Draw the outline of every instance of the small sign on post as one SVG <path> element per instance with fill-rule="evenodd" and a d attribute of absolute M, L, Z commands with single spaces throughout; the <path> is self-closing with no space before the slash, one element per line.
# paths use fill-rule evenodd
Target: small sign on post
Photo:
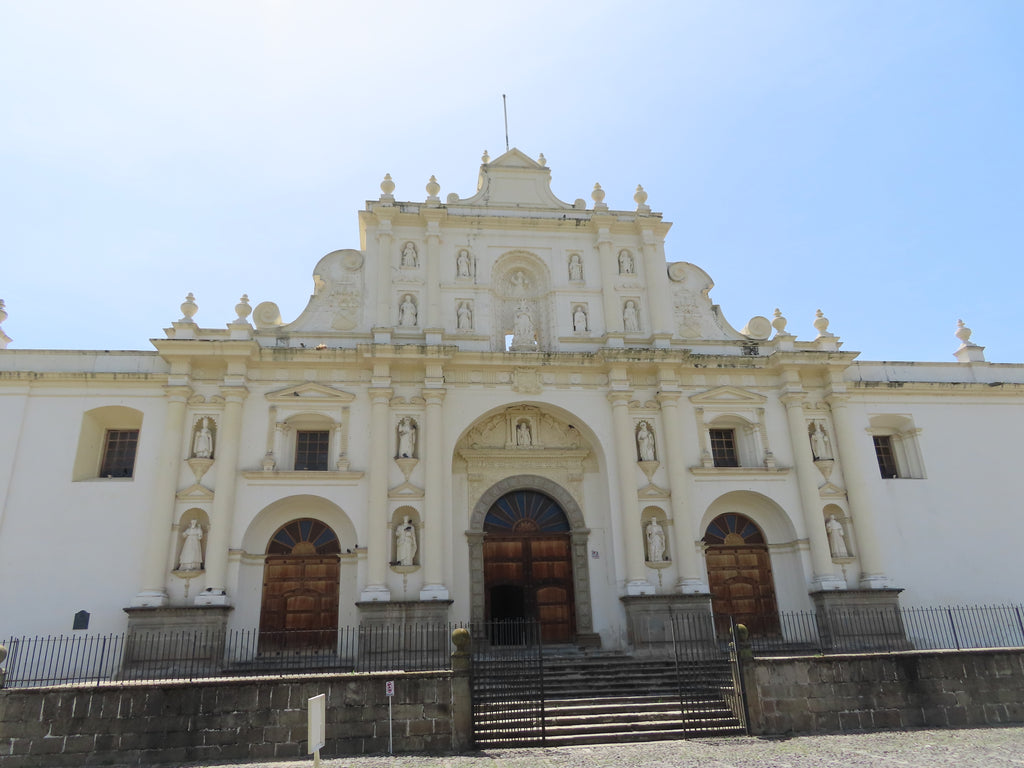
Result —
<path fill-rule="evenodd" d="M 325 745 L 326 703 L 326 694 L 321 694 L 308 699 L 308 713 L 307 717 L 308 737 L 308 752 L 314 755 L 314 768 L 320 768 L 320 751 Z"/>
<path fill-rule="evenodd" d="M 395 685 L 394 681 L 386 681 L 385 685 L 386 695 L 388 697 L 389 707 L 389 754 L 393 754 L 393 735 L 392 704 L 393 698 L 395 691 Z"/>

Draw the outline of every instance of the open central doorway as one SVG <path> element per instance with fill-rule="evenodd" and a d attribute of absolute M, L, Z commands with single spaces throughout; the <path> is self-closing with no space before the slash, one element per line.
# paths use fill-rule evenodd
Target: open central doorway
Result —
<path fill-rule="evenodd" d="M 329 649 L 335 647 L 338 624 L 340 545 L 337 535 L 329 526 L 315 519 L 306 518 L 293 521 L 278 529 L 267 545 L 260 619 L 259 648 L 261 652 L 306 649 Z"/>
<path fill-rule="evenodd" d="M 488 621 L 505 622 L 512 626 L 518 621 L 538 621 L 542 640 L 548 643 L 572 642 L 575 636 L 573 573 L 571 554 L 570 524 L 562 508 L 549 496 L 533 490 L 518 490 L 503 495 L 494 502 L 485 517 L 483 549 L 485 592 L 485 616 Z"/>

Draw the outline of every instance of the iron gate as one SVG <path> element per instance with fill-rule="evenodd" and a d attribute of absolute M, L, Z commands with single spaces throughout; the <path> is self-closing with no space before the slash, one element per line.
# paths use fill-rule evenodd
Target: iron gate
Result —
<path fill-rule="evenodd" d="M 681 726 L 686 737 L 717 734 L 730 731 L 747 733 L 747 722 L 743 688 L 742 669 L 735 653 L 730 653 L 730 646 L 717 639 L 710 617 L 698 614 L 680 614 L 672 616 L 670 624 L 672 652 L 680 711 Z"/>
<path fill-rule="evenodd" d="M 543 745 L 545 740 L 544 682 L 541 635 L 539 622 L 516 619 L 483 623 L 472 627 L 471 680 L 474 744 L 484 739 L 491 745 L 506 743 L 517 746 Z"/>

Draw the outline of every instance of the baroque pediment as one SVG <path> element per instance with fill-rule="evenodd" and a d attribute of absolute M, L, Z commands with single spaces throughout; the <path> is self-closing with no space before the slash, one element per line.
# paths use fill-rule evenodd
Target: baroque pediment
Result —
<path fill-rule="evenodd" d="M 267 400 L 280 403 L 311 402 L 335 404 L 347 404 L 355 400 L 355 395 L 327 386 L 311 382 L 301 384 L 266 394 Z"/>
<path fill-rule="evenodd" d="M 533 406 L 515 406 L 480 420 L 467 432 L 461 442 L 461 448 L 477 450 L 487 449 L 496 450 L 536 451 L 540 449 L 562 449 L 577 450 L 586 447 L 578 430 L 560 419 Z"/>
<path fill-rule="evenodd" d="M 758 406 L 764 404 L 768 398 L 759 394 L 741 388 L 725 385 L 695 395 L 690 398 L 691 402 L 697 405 L 739 406 Z"/>
<path fill-rule="evenodd" d="M 448 205 L 459 205 L 528 208 L 573 209 L 572 205 L 558 199 L 550 190 L 551 175 L 550 169 L 529 157 L 514 147 L 494 160 L 481 164 L 477 193 L 467 199 L 458 199 L 456 195 L 448 196 Z"/>

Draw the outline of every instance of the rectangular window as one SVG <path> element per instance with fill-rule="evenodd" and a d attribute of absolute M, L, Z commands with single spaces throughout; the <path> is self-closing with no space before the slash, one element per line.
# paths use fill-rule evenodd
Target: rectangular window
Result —
<path fill-rule="evenodd" d="M 899 473 L 894 450 L 892 437 L 888 435 L 879 436 L 877 435 L 873 437 L 875 453 L 881 475 L 881 477 L 886 479 L 899 478 Z"/>
<path fill-rule="evenodd" d="M 104 449 L 99 476 L 105 478 L 116 478 L 132 477 L 139 434 L 139 430 L 107 430 Z"/>
<path fill-rule="evenodd" d="M 709 432 L 713 462 L 715 467 L 739 467 L 735 436 L 735 429 L 711 429 Z"/>
<path fill-rule="evenodd" d="M 296 437 L 296 449 L 295 470 L 307 470 L 324 471 L 328 470 L 329 431 L 298 431 Z"/>

